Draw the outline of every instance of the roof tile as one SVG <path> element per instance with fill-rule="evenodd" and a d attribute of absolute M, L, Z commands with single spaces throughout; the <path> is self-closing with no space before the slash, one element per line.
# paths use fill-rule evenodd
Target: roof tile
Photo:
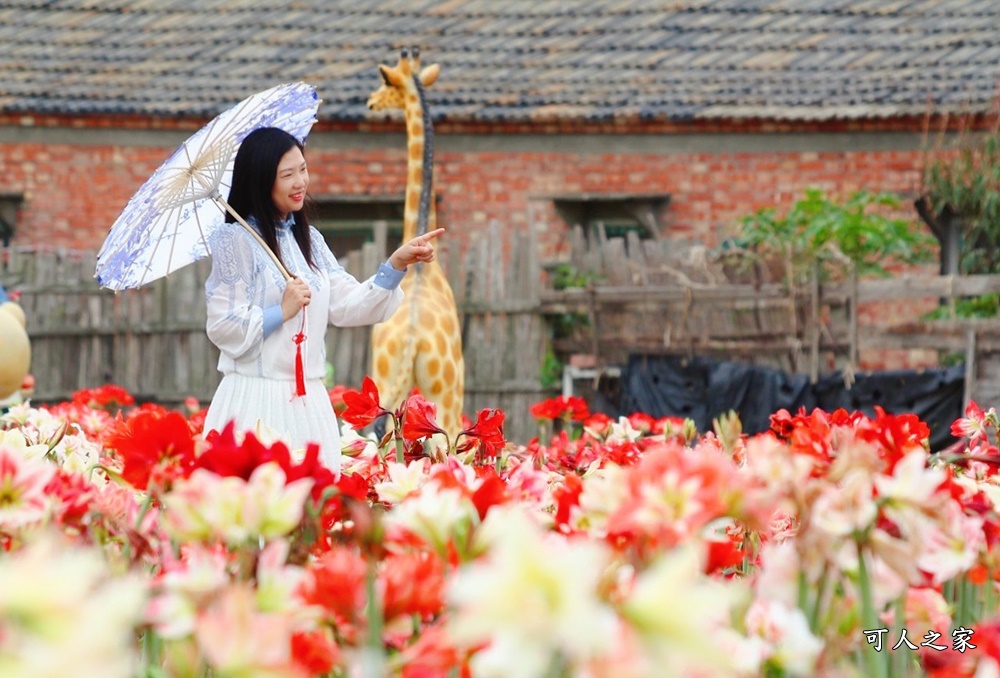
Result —
<path fill-rule="evenodd" d="M 752 116 L 795 119 L 900 115 L 924 111 L 928 95 L 940 110 L 986 111 L 990 107 L 1000 66 L 1000 3 L 977 0 L 621 0 L 502 2 L 491 0 L 317 0 L 77 0 L 0 0 L 0 110 L 83 113 L 108 112 L 204 116 L 215 113 L 252 92 L 292 78 L 315 83 L 324 101 L 319 116 L 328 119 L 360 119 L 370 115 L 363 105 L 368 92 L 378 85 L 377 63 L 394 61 L 401 45 L 420 44 L 426 59 L 442 64 L 442 76 L 429 95 L 435 115 L 479 120 L 530 120 L 554 117 L 590 119 L 626 115 L 683 120 L 698 117 Z"/>

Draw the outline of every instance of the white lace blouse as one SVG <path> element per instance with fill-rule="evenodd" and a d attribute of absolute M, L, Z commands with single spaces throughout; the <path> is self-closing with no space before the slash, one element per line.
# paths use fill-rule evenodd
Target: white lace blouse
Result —
<path fill-rule="evenodd" d="M 239 224 L 227 223 L 214 231 L 209 238 L 213 266 L 206 283 L 208 337 L 221 351 L 218 367 L 221 373 L 295 381 L 295 339 L 302 321 L 302 313 L 282 323 L 280 304 L 286 283 L 278 268 L 256 240 Z M 395 270 L 386 261 L 370 279 L 360 283 L 339 264 L 318 230 L 310 226 L 313 255 L 319 270 L 309 269 L 292 234 L 290 218 L 278 226 L 278 241 L 282 259 L 287 269 L 307 282 L 312 292 L 311 302 L 305 309 L 303 356 L 305 379 L 322 379 L 325 373 L 325 332 L 328 324 L 346 327 L 369 325 L 388 319 L 401 303 L 404 294 L 398 286 L 405 272 Z"/>

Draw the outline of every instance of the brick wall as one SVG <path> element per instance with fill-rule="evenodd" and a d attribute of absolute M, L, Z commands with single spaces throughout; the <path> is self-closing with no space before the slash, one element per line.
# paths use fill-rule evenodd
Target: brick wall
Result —
<path fill-rule="evenodd" d="M 544 258 L 555 257 L 567 247 L 567 228 L 546 196 L 585 193 L 666 193 L 673 198 L 660 216 L 664 236 L 701 240 L 712 246 L 733 233 L 739 218 L 763 206 L 789 207 L 811 185 L 839 195 L 861 188 L 915 194 L 919 187 L 922 156 L 920 150 L 896 151 L 783 152 L 777 148 L 769 152 L 577 153 L 542 149 L 530 152 L 437 152 L 439 223 L 450 228 L 449 243 L 463 250 L 471 235 L 495 220 L 503 227 L 520 228 L 532 217 L 539 225 Z M 58 143 L 15 143 L 0 143 L 0 191 L 24 193 L 14 244 L 96 249 L 108 229 L 135 190 L 174 148 Z M 405 149 L 381 148 L 345 152 L 312 148 L 307 151 L 312 176 L 311 191 L 315 194 L 401 194 L 405 181 Z M 881 355 L 871 361 L 873 366 L 888 367 L 901 361 Z"/>
<path fill-rule="evenodd" d="M 741 217 L 763 206 L 789 207 L 809 185 L 840 194 L 861 188 L 915 193 L 919 186 L 920 152 L 749 153 L 647 155 L 547 153 L 437 153 L 439 222 L 453 229 L 452 238 L 465 243 L 469 234 L 486 227 L 491 220 L 514 227 L 526 225 L 529 213 L 541 223 L 545 254 L 556 255 L 565 244 L 566 227 L 544 195 L 631 192 L 671 194 L 673 200 L 660 216 L 664 236 L 698 239 L 711 246 L 732 233 Z M 14 244 L 40 244 L 76 248 L 96 248 L 135 190 L 167 156 L 171 149 L 27 144 L 4 144 L 0 146 L 0 190 L 24 193 Z M 346 153 L 310 149 L 307 154 L 312 174 L 310 192 L 334 194 L 400 194 L 405 184 L 405 156 L 402 150 L 371 150 Z"/>

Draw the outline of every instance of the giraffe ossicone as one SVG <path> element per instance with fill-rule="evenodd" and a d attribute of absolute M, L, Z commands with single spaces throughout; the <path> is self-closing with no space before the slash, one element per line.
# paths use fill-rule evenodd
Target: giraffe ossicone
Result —
<path fill-rule="evenodd" d="M 394 409 L 416 388 L 428 400 L 436 404 L 438 422 L 453 441 L 462 428 L 465 374 L 460 325 L 453 293 L 436 257 L 432 262 L 411 266 L 401 284 L 405 296 L 402 305 L 391 318 L 372 327 L 371 376 L 379 390 L 383 407 Z M 383 84 L 370 95 L 367 106 L 373 110 L 403 110 L 406 125 L 407 161 L 403 238 L 404 243 L 436 228 L 436 212 L 433 197 L 433 128 L 424 90 L 435 82 L 440 71 L 437 64 L 421 67 L 419 48 L 403 49 L 396 66 L 379 65 Z"/>

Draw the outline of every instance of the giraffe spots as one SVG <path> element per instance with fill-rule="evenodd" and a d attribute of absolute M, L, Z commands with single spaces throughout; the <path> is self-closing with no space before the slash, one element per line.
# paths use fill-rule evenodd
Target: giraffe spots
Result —
<path fill-rule="evenodd" d="M 433 306 L 426 309 L 431 312 L 423 314 L 423 319 L 425 327 L 429 329 L 435 328 L 439 323 L 439 312 Z"/>
<path fill-rule="evenodd" d="M 453 407 L 454 403 L 454 397 L 453 393 L 449 391 L 449 392 L 444 395 L 442 403 L 445 409 L 448 410 Z"/>
<path fill-rule="evenodd" d="M 431 384 L 430 391 L 430 395 L 437 396 L 441 394 L 444 388 L 443 382 L 440 380 L 436 380 Z"/>
<path fill-rule="evenodd" d="M 420 198 L 419 193 L 412 192 L 407 195 L 406 202 L 406 209 L 411 210 L 417 210 L 419 207 L 419 200 Z"/>
<path fill-rule="evenodd" d="M 431 344 L 429 340 L 425 338 L 421 338 L 417 345 L 417 353 L 431 353 Z"/>
<path fill-rule="evenodd" d="M 389 360 L 385 354 L 379 356 L 376 362 L 376 367 L 379 375 L 386 377 L 389 375 Z"/>
<path fill-rule="evenodd" d="M 427 362 L 426 367 L 427 373 L 432 376 L 436 376 L 440 372 L 441 368 L 441 364 L 439 358 L 432 358 Z"/>
<path fill-rule="evenodd" d="M 453 383 L 455 378 L 456 373 L 454 364 L 451 362 L 447 362 L 444 366 L 443 372 L 443 376 L 445 380 L 449 383 Z"/>
<path fill-rule="evenodd" d="M 452 357 L 456 362 L 456 363 L 460 361 L 462 357 L 461 349 L 461 345 L 460 341 L 455 341 L 452 346 Z"/>
<path fill-rule="evenodd" d="M 385 344 L 387 352 L 391 355 L 396 355 L 399 350 L 399 342 L 395 339 L 390 339 Z"/>
<path fill-rule="evenodd" d="M 453 334 L 456 328 L 456 324 L 452 317 L 448 316 L 443 316 L 440 320 L 441 327 L 446 334 Z"/>
<path fill-rule="evenodd" d="M 413 93 L 409 93 L 406 97 L 406 101 L 411 105 L 417 105 L 419 101 L 418 96 Z"/>
<path fill-rule="evenodd" d="M 444 334 L 439 332 L 435 334 L 435 340 L 438 354 L 445 355 L 447 354 L 448 347 L 446 338 Z"/>

